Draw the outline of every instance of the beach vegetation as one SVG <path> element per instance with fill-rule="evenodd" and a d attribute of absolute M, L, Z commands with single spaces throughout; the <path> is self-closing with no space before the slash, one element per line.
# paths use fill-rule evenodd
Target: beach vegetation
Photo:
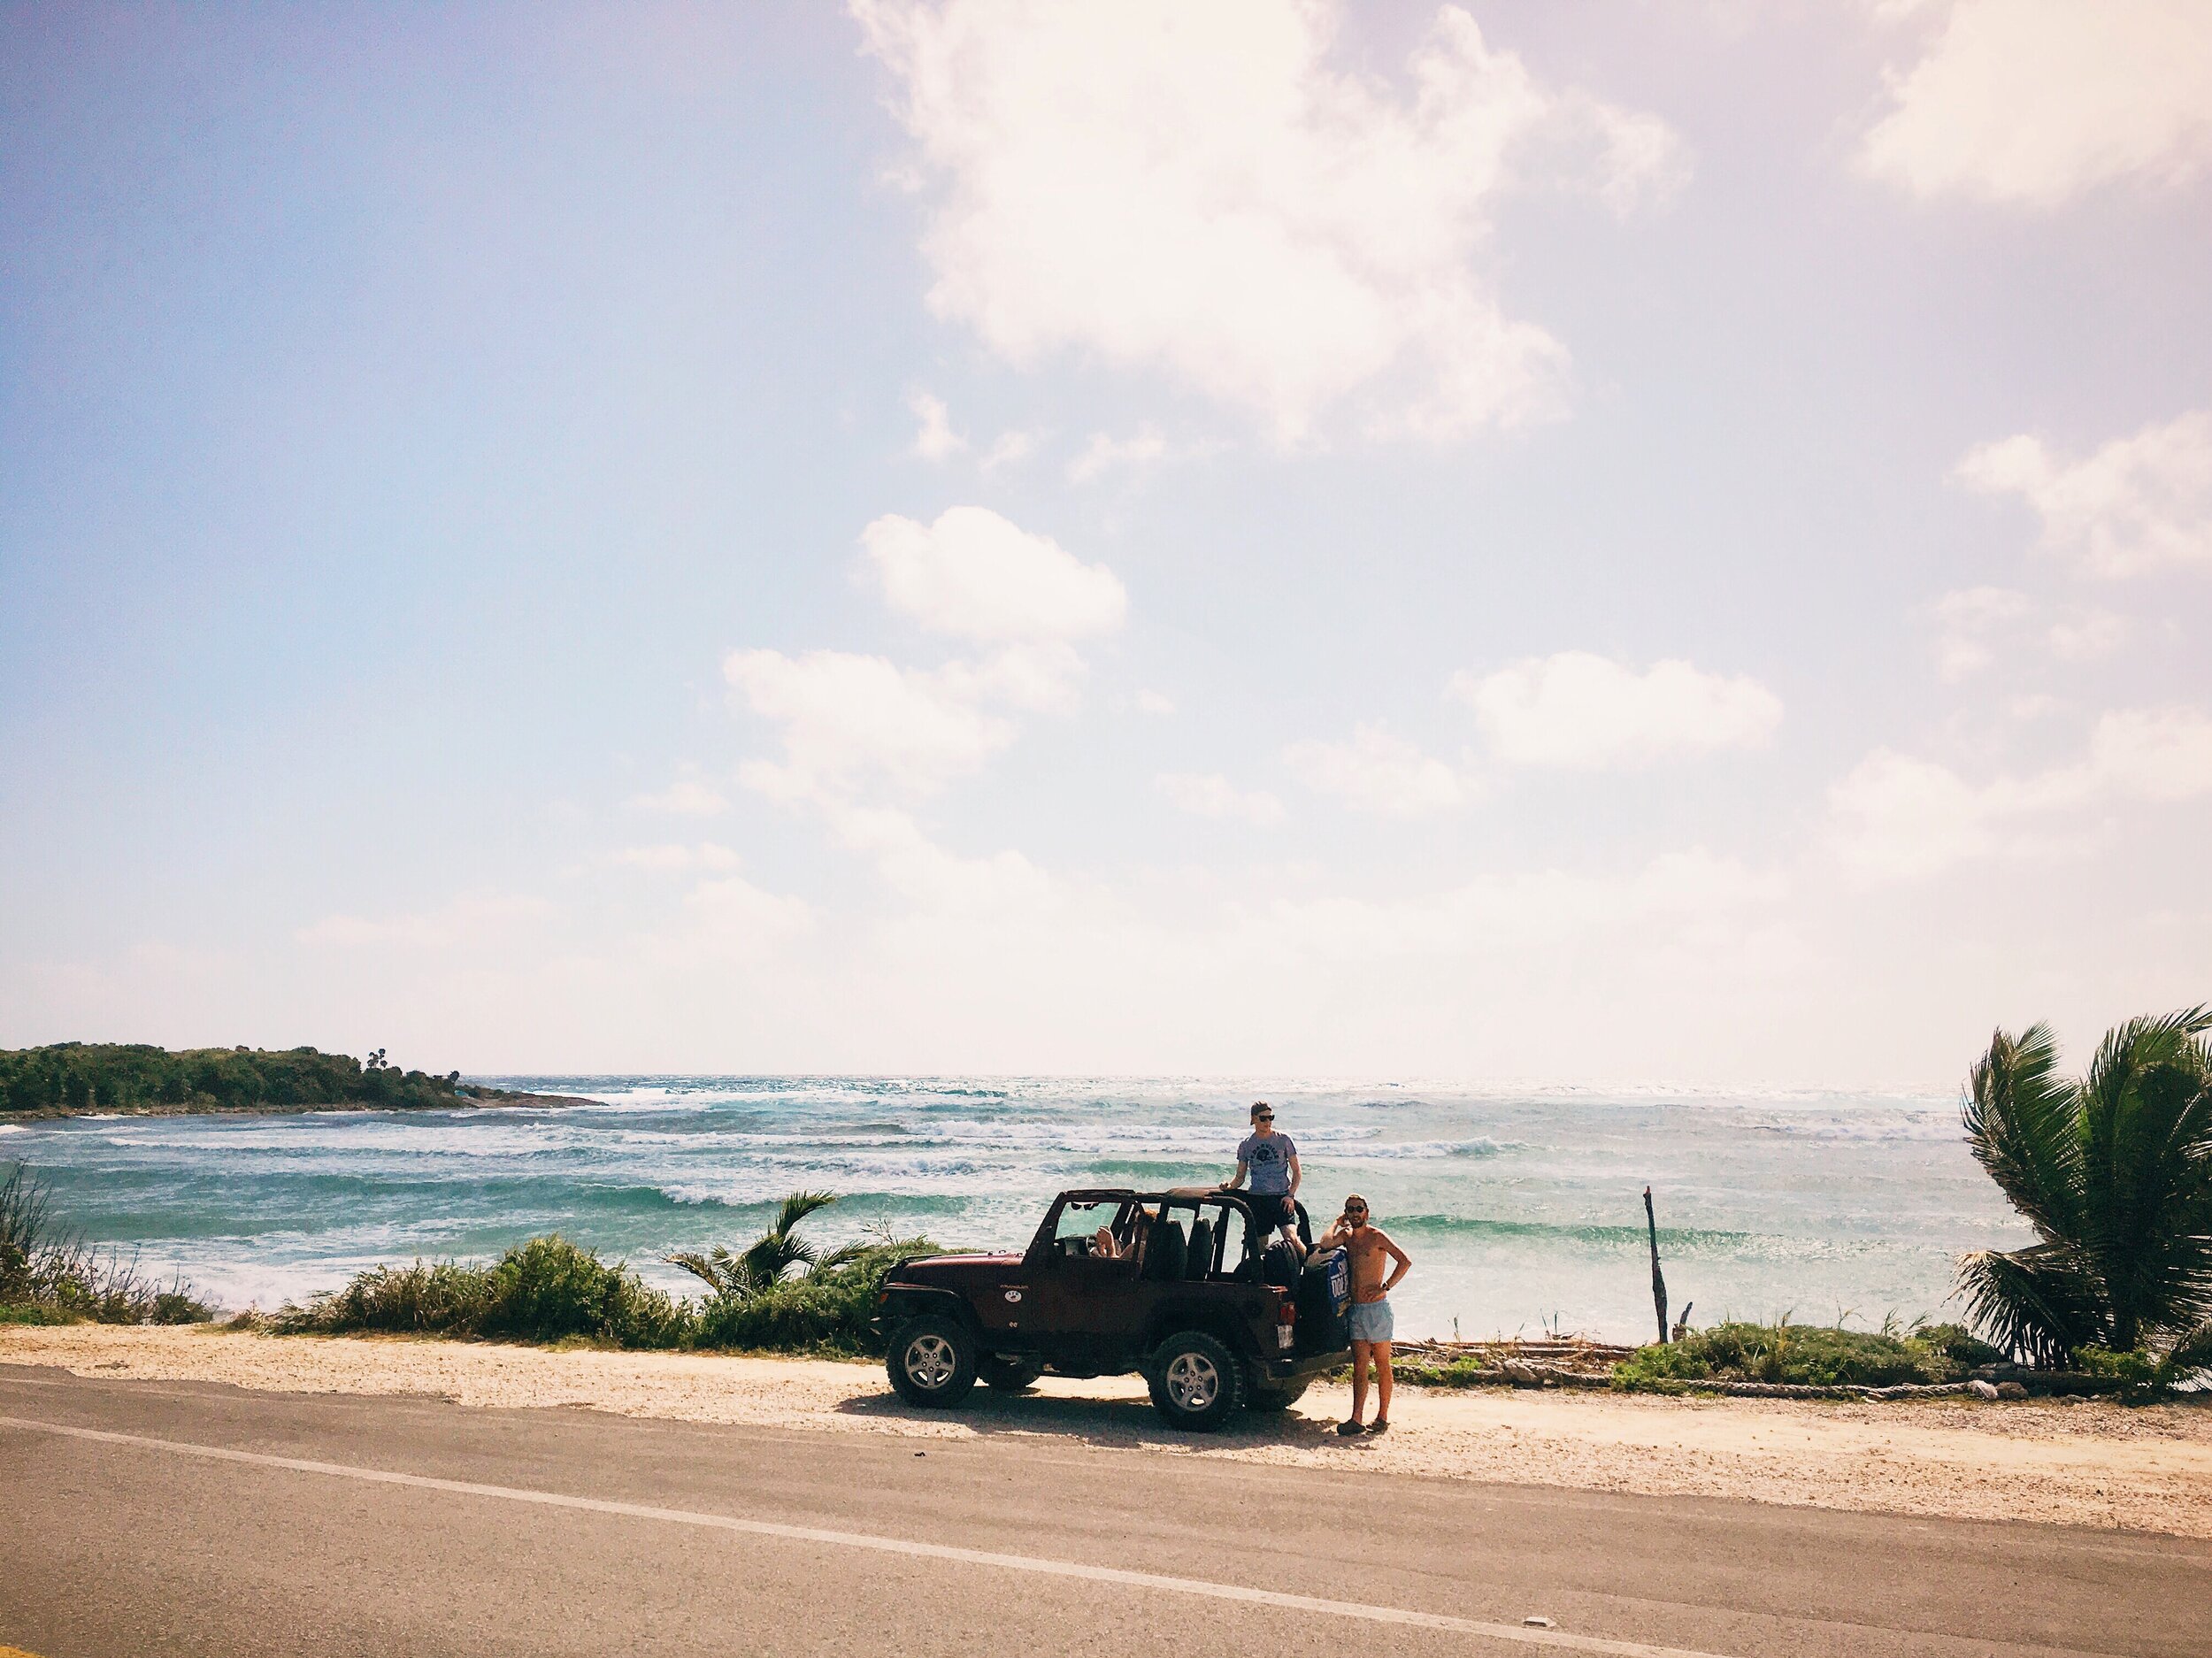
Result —
<path fill-rule="evenodd" d="M 142 1276 L 134 1260 L 111 1249 L 104 1256 L 81 1235 L 63 1225 L 55 1214 L 50 1190 L 25 1164 L 10 1164 L 0 1182 L 0 1322 L 20 1324 L 82 1322 L 177 1324 L 207 1320 L 212 1313 L 180 1278 L 165 1284 Z"/>
<path fill-rule="evenodd" d="M 673 1252 L 664 1258 L 704 1281 L 717 1297 L 740 1300 L 769 1291 L 796 1274 L 841 1268 L 857 1257 L 867 1245 L 852 1243 L 825 1253 L 798 1234 L 797 1228 L 808 1217 L 839 1201 L 837 1194 L 825 1191 L 801 1191 L 784 1197 L 767 1232 L 735 1255 L 721 1245 L 705 1253 Z"/>
<path fill-rule="evenodd" d="M 644 1283 L 624 1263 L 606 1263 L 595 1253 L 554 1233 L 513 1247 L 492 1264 L 418 1261 L 407 1266 L 379 1266 L 358 1274 L 341 1288 L 313 1298 L 304 1306 L 288 1304 L 269 1320 L 270 1328 L 283 1333 L 395 1332 L 549 1342 L 579 1338 L 625 1347 L 657 1348 L 685 1345 L 692 1321 L 685 1304 Z"/>
<path fill-rule="evenodd" d="M 2037 1235 L 2024 1248 L 1970 1253 L 1959 1261 L 1959 1283 L 1975 1324 L 2003 1347 L 2036 1365 L 2105 1370 L 2117 1380 L 2122 1368 L 2139 1370 L 2162 1386 L 2212 1364 L 2212 1008 L 2200 1007 L 2162 1017 L 2134 1018 L 2108 1032 L 2080 1079 L 2061 1077 L 2054 1034 L 2040 1024 L 2015 1037 L 2001 1030 L 1971 1072 L 1962 1117 L 1971 1151 Z"/>
<path fill-rule="evenodd" d="M 390 1065 L 379 1048 L 365 1061 L 307 1048 L 277 1051 L 235 1048 L 172 1051 L 150 1045 L 68 1042 L 20 1050 L 0 1050 L 0 1114 L 150 1110 L 281 1109 L 344 1106 L 396 1109 L 453 1106 L 460 1101 L 458 1072 L 438 1076 Z"/>
<path fill-rule="evenodd" d="M 882 1229 L 846 1245 L 826 1250 L 796 1235 L 800 1223 L 836 1199 L 825 1193 L 798 1193 L 781 1202 L 767 1232 L 745 1248 L 667 1257 L 708 1284 L 710 1293 L 695 1301 L 680 1299 L 647 1285 L 625 1263 L 606 1263 L 595 1252 L 553 1234 L 511 1247 L 496 1263 L 426 1262 L 372 1268 L 303 1305 L 286 1304 L 263 1325 L 278 1333 L 412 1333 L 549 1343 L 579 1339 L 626 1348 L 767 1351 L 856 1357 L 880 1354 L 872 1323 L 883 1278 L 897 1261 L 935 1249 L 926 1238 L 899 1239 Z"/>
<path fill-rule="evenodd" d="M 1978 1367 L 2001 1360 L 2002 1355 L 1957 1324 L 1924 1324 L 1898 1334 L 1793 1324 L 1786 1319 L 1771 1324 L 1729 1321 L 1702 1331 L 1687 1332 L 1677 1341 L 1644 1347 L 1615 1368 L 1614 1385 L 1633 1391 L 1678 1391 L 1698 1382 L 1743 1382 L 1819 1386 L 1889 1386 L 1962 1381 Z"/>

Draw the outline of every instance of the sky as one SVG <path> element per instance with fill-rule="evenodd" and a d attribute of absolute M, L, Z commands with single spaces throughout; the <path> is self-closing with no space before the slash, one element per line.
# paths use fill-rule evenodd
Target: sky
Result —
<path fill-rule="evenodd" d="M 0 8 L 0 1040 L 319 1046 L 465 1072 L 697 1071 L 1334 1077 L 1722 1087 L 1954 1086 L 1993 1027 L 2051 1022 L 2078 1057 L 2117 1018 L 2212 1000 L 2212 10 L 2194 0 L 1487 4 L 858 0 L 854 5 Z"/>

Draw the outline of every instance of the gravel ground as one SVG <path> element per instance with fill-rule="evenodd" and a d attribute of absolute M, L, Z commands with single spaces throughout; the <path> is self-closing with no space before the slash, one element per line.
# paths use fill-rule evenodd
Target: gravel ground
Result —
<path fill-rule="evenodd" d="M 1652 1494 L 1695 1494 L 1854 1510 L 2077 1524 L 2212 1538 L 2212 1406 L 1932 1401 L 1880 1404 L 1755 1400 L 1693 1400 L 1575 1393 L 1400 1389 L 1389 1436 L 1342 1441 L 1332 1431 L 1349 1405 L 1346 1386 L 1318 1385 L 1284 1418 L 1250 1418 L 1231 1432 L 1202 1439 L 1171 1433 L 1156 1420 L 1136 1378 L 1045 1379 L 1032 1394 L 1004 1399 L 979 1388 L 970 1405 L 946 1415 L 910 1410 L 891 1394 L 879 1365 L 787 1359 L 567 1350 L 404 1338 L 284 1338 L 198 1329 L 0 1326 L 0 1362 L 60 1366 L 86 1376 L 216 1382 L 256 1391 L 427 1394 L 475 1408 L 580 1407 L 638 1416 L 941 1439 L 1020 1433 L 1085 1445 L 1286 1464 L 1359 1465 L 1399 1473 Z"/>

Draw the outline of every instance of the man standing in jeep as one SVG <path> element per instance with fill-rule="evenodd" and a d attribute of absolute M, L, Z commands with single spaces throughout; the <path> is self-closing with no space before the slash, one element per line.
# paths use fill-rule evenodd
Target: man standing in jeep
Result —
<path fill-rule="evenodd" d="M 1273 1108 L 1263 1101 L 1251 1106 L 1252 1132 L 1237 1147 L 1237 1170 L 1224 1189 L 1244 1187 L 1248 1177 L 1256 1214 L 1264 1224 L 1271 1223 L 1294 1255 L 1303 1256 L 1297 1235 L 1296 1193 L 1302 1175 L 1294 1141 L 1275 1130 Z"/>
<path fill-rule="evenodd" d="M 1373 1365 L 1378 1393 L 1378 1408 L 1368 1433 L 1386 1432 L 1393 1384 L 1391 1348 L 1395 1329 L 1387 1294 L 1409 1269 L 1409 1256 L 1382 1231 L 1371 1224 L 1367 1201 L 1355 1193 L 1347 1196 L 1342 1214 L 1316 1242 L 1317 1252 L 1341 1246 L 1350 1257 L 1352 1289 L 1349 1331 L 1353 1360 L 1353 1416 L 1337 1430 L 1343 1438 L 1359 1435 L 1366 1396 L 1368 1366 Z M 1386 1273 L 1385 1258 L 1394 1263 Z"/>

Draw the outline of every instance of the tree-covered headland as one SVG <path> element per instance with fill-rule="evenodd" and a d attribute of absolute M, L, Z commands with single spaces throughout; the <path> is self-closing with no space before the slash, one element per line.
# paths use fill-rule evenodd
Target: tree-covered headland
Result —
<path fill-rule="evenodd" d="M 19 1050 L 0 1050 L 0 1114 L 45 1114 L 94 1110 L 142 1111 L 271 1110 L 343 1108 L 449 1108 L 467 1101 L 457 1071 L 440 1076 L 390 1065 L 380 1048 L 365 1060 L 304 1047 L 280 1051 L 234 1048 L 172 1051 L 150 1045 L 69 1042 Z"/>

